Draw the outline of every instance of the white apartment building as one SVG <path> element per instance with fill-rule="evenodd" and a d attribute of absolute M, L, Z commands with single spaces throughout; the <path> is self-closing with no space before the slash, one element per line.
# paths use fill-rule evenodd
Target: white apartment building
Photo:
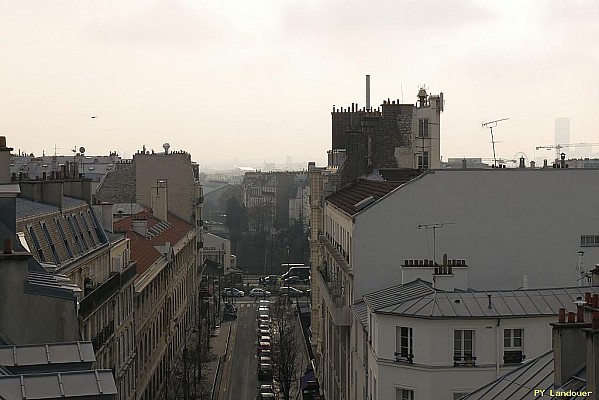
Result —
<path fill-rule="evenodd" d="M 551 323 L 562 308 L 572 312 L 576 311 L 576 302 L 583 302 L 587 292 L 599 292 L 599 287 L 586 287 L 492 291 L 445 291 L 433 288 L 431 283 L 420 280 L 409 282 L 364 295 L 364 302 L 355 305 L 366 309 L 364 323 L 368 331 L 367 349 L 368 355 L 368 397 L 356 397 L 361 399 L 428 400 L 454 400 L 518 367 L 527 360 L 539 357 L 552 348 Z"/>
<path fill-rule="evenodd" d="M 223 274 L 228 273 L 231 268 L 231 243 L 228 239 L 209 233 L 204 233 L 203 255 L 204 259 L 213 261 L 217 264 L 219 268 L 223 267 Z"/>
<path fill-rule="evenodd" d="M 350 373 L 347 368 L 352 321 L 349 306 L 366 294 L 402 282 L 402 261 L 413 259 L 439 260 L 441 253 L 451 253 L 468 260 L 469 267 L 464 278 L 466 286 L 491 290 L 585 285 L 584 271 L 599 260 L 599 210 L 594 203 L 599 194 L 599 170 L 587 169 L 550 169 L 431 170 L 410 181 L 359 181 L 334 193 L 325 200 L 322 173 L 314 168 L 310 175 L 312 198 L 311 255 L 313 270 L 313 303 L 312 336 L 317 363 L 317 374 L 326 398 L 348 398 L 350 390 Z M 431 280 L 430 269 L 423 268 L 421 278 Z"/>

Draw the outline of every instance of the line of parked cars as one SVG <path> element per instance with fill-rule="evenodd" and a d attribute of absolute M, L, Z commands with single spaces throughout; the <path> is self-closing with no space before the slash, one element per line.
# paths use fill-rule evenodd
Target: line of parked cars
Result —
<path fill-rule="evenodd" d="M 258 304 L 257 315 L 258 326 L 257 333 L 257 340 L 258 362 L 257 373 L 259 381 L 267 381 L 268 383 L 261 384 L 258 389 L 257 399 L 259 400 L 276 398 L 273 379 L 272 348 L 271 349 L 272 335 L 270 313 L 270 301 L 266 299 L 261 299 Z"/>

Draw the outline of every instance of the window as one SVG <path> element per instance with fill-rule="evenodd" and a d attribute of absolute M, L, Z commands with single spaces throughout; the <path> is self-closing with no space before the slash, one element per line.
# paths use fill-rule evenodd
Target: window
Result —
<path fill-rule="evenodd" d="M 599 246 L 599 235 L 581 235 L 581 238 L 580 243 L 581 247 L 598 246 Z"/>
<path fill-rule="evenodd" d="M 76 231 L 79 235 L 84 248 L 85 248 L 86 252 L 89 248 L 86 241 L 85 240 L 83 232 L 77 218 L 77 215 L 75 214 L 72 215 L 72 220 L 76 229 Z"/>
<path fill-rule="evenodd" d="M 72 252 L 66 236 L 63 228 L 59 220 L 55 218 L 55 222 L 57 226 L 58 230 L 67 252 L 69 257 L 73 259 L 73 254 Z"/>
<path fill-rule="evenodd" d="M 412 328 L 408 327 L 404 327 L 396 326 L 396 336 L 395 357 L 396 361 L 402 361 L 410 363 L 414 362 L 413 361 L 413 333 Z"/>
<path fill-rule="evenodd" d="M 80 217 L 84 227 L 89 237 L 92 247 L 95 245 L 94 240 L 94 238 L 91 232 L 89 225 L 88 225 L 84 215 L 83 212 L 80 212 Z"/>
<path fill-rule="evenodd" d="M 46 225 L 44 221 L 40 221 L 40 224 L 45 237 L 47 242 L 49 243 L 53 257 L 55 264 L 60 264 L 60 259 L 57 252 L 56 248 L 53 242 L 52 238 Z"/>
<path fill-rule="evenodd" d="M 425 150 L 422 154 L 418 154 L 418 169 L 424 170 L 428 170 L 429 168 L 429 152 Z"/>
<path fill-rule="evenodd" d="M 523 329 L 504 329 L 504 364 L 519 363 L 523 362 Z"/>
<path fill-rule="evenodd" d="M 474 330 L 454 330 L 454 366 L 461 365 L 473 366 L 475 362 L 476 358 L 474 355 Z"/>
<path fill-rule="evenodd" d="M 71 217 L 67 215 L 67 221 L 72 234 L 75 242 L 79 251 L 79 253 L 83 253 L 83 247 L 80 240 L 81 240 L 76 231 Z"/>
<path fill-rule="evenodd" d="M 32 226 L 28 226 L 27 228 L 30 236 L 34 244 L 34 246 L 36 250 L 39 257 L 40 262 L 45 262 L 46 260 L 43 253 L 41 245 L 38 239 Z"/>
<path fill-rule="evenodd" d="M 395 393 L 395 400 L 413 400 L 415 399 L 414 392 L 413 390 L 400 388 L 396 388 Z"/>
<path fill-rule="evenodd" d="M 428 138 L 429 136 L 429 123 L 428 119 L 419 119 L 418 137 L 423 138 Z"/>

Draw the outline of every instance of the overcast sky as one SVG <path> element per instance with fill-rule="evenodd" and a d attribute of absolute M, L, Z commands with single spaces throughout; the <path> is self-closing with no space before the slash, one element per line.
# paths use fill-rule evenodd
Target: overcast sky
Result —
<path fill-rule="evenodd" d="M 313 160 L 323 166 L 331 141 L 331 106 L 365 105 L 365 74 L 371 74 L 371 100 L 374 106 L 389 98 L 414 103 L 419 86 L 425 84 L 431 94 L 445 93 L 445 108 L 441 122 L 441 153 L 443 157 L 493 157 L 489 132 L 481 127 L 481 122 L 509 117 L 494 130 L 498 157 L 511 158 L 522 150 L 529 158 L 552 154 L 534 146 L 554 144 L 554 120 L 558 117 L 570 117 L 572 142 L 599 142 L 599 1 L 562 1 L 341 0 L 163 1 L 0 0 L 0 135 L 7 135 L 9 146 L 29 152 L 69 154 L 72 148 L 85 146 L 88 154 L 105 154 L 114 149 L 127 158 L 143 145 L 158 150 L 167 141 L 173 150 L 186 149 L 201 166 L 237 159 L 239 163 L 268 161 L 283 162 L 288 154 L 296 161 Z"/>

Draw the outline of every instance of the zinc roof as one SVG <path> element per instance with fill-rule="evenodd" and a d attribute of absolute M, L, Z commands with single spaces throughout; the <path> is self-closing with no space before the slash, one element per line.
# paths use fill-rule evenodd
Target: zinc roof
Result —
<path fill-rule="evenodd" d="M 89 371 L 81 371 L 39 374 L 35 374 L 4 376 L 0 376 L 0 397 L 7 400 L 59 399 L 64 398 L 80 398 L 84 397 L 103 398 L 111 398 L 118 393 L 111 370 L 91 370 Z"/>
<path fill-rule="evenodd" d="M 7 346 L 0 346 L 0 366 L 9 367 L 32 365 L 55 364 L 66 363 L 93 362 L 96 360 L 91 342 L 66 342 L 64 343 L 56 343 L 29 345 Z"/>
<path fill-rule="evenodd" d="M 586 369 L 582 370 L 574 376 L 569 379 L 565 384 L 558 388 L 554 386 L 554 352 L 552 350 L 534 359 L 524 363 L 518 368 L 461 398 L 460 400 L 489 400 L 493 399 L 514 400 L 531 400 L 540 398 L 547 399 L 557 399 L 582 400 L 589 397 L 575 396 L 551 396 L 549 391 L 553 388 L 554 394 L 557 390 L 562 391 L 568 391 L 581 392 L 586 390 Z M 544 396 L 535 395 L 534 389 L 545 390 Z"/>
<path fill-rule="evenodd" d="M 356 204 L 370 196 L 376 201 L 389 193 L 396 188 L 406 182 L 399 181 L 378 181 L 359 179 L 325 198 L 327 202 L 339 208 L 351 216 L 355 214 L 360 210 L 355 207 Z"/>
<path fill-rule="evenodd" d="M 420 279 L 407 284 L 392 287 L 365 295 L 364 298 L 368 305 L 377 313 L 401 315 L 425 318 L 486 318 L 509 317 L 544 316 L 557 315 L 561 307 L 574 312 L 575 302 L 584 299 L 585 292 L 598 293 L 599 287 L 582 287 L 506 290 L 490 291 L 445 291 L 432 288 L 431 284 Z"/>

